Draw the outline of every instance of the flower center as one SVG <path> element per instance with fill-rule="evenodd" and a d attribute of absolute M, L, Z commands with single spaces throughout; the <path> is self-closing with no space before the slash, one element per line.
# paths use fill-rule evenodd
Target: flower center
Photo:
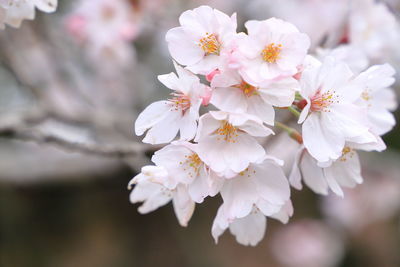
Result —
<path fill-rule="evenodd" d="M 221 139 L 228 142 L 234 143 L 236 142 L 236 138 L 238 135 L 237 133 L 238 129 L 228 122 L 227 121 L 223 121 L 221 127 L 216 130 L 216 134 L 221 136 L 222 137 L 218 137 L 217 140 L 221 140 Z"/>
<path fill-rule="evenodd" d="M 216 35 L 214 34 L 212 34 L 206 33 L 206 36 L 200 39 L 199 44 L 198 44 L 206 54 L 207 55 L 214 54 L 219 55 L 221 45 L 218 40 Z"/>
<path fill-rule="evenodd" d="M 337 99 L 336 92 L 334 91 L 329 90 L 325 93 L 321 93 L 320 90 L 311 98 L 311 111 L 319 111 L 330 112 L 329 107 L 330 106 L 334 103 L 340 103 Z"/>
<path fill-rule="evenodd" d="M 347 161 L 348 157 L 352 158 L 353 157 L 355 153 L 353 149 L 350 147 L 347 146 L 343 148 L 342 153 L 342 154 L 339 160 L 342 162 L 343 162 Z"/>
<path fill-rule="evenodd" d="M 174 111 L 175 110 L 180 110 L 183 112 L 190 108 L 191 104 L 189 96 L 185 95 L 181 93 L 173 93 L 170 95 L 174 96 L 170 99 L 169 98 L 169 102 L 172 103 Z"/>
<path fill-rule="evenodd" d="M 276 63 L 276 62 L 280 57 L 280 53 L 282 49 L 282 45 L 280 44 L 271 43 L 265 47 L 262 51 L 261 53 L 263 60 L 269 63 Z"/>
<path fill-rule="evenodd" d="M 258 88 L 253 86 L 249 84 L 244 81 L 243 80 L 240 84 L 233 86 L 240 89 L 241 89 L 244 94 L 248 97 L 253 96 L 251 95 L 256 95 L 258 94 L 257 89 L 258 91 Z"/>
<path fill-rule="evenodd" d="M 363 100 L 368 101 L 372 99 L 370 98 L 372 98 L 368 89 L 367 89 L 362 92 L 361 97 Z"/>
<path fill-rule="evenodd" d="M 180 165 L 183 165 L 183 170 L 185 171 L 189 170 L 188 174 L 190 177 L 194 177 L 198 175 L 200 168 L 200 164 L 201 166 L 202 162 L 198 155 L 199 154 L 193 153 L 190 155 L 185 155 L 186 160 L 184 162 L 180 162 Z"/>

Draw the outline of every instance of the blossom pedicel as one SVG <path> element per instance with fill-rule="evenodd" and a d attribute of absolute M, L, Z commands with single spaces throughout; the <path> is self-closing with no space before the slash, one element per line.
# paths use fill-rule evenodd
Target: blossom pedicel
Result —
<path fill-rule="evenodd" d="M 135 124 L 136 135 L 146 134 L 142 142 L 153 144 L 171 143 L 155 153 L 152 159 L 155 166 L 145 166 L 129 185 L 136 184 L 131 193 L 131 203 L 144 202 L 138 212 L 145 213 L 152 211 L 172 200 L 179 223 L 186 227 L 195 208 L 195 203 L 202 203 L 205 198 L 220 194 L 223 202 L 218 211 L 212 227 L 212 235 L 216 241 L 228 227 L 239 243 L 254 246 L 263 239 L 266 227 L 266 217 L 274 218 L 286 223 L 293 214 L 293 207 L 290 198 L 290 184 L 297 189 L 302 189 L 301 180 L 316 193 L 326 195 L 330 191 L 343 197 L 342 186 L 351 188 L 363 182 L 357 150 L 372 151 L 381 151 L 386 148 L 380 136 L 392 129 L 396 121 L 391 113 L 396 107 L 394 92 L 389 88 L 394 82 L 394 70 L 389 64 L 373 66 L 357 73 L 351 60 L 338 50 L 334 52 L 325 51 L 326 56 L 319 55 L 319 60 L 308 53 L 310 38 L 288 22 L 274 18 L 261 21 L 250 21 L 246 23 L 247 33 L 237 33 L 236 14 L 229 16 L 206 5 L 183 13 L 179 18 L 180 26 L 167 31 L 166 40 L 178 75 L 172 73 L 158 76 L 160 82 L 173 91 L 169 99 L 156 102 L 148 106 L 139 116 Z M 301 145 L 295 157 L 293 169 L 288 180 L 282 168 L 284 162 L 267 154 L 263 146 L 265 137 L 273 138 L 274 131 L 268 127 L 275 127 L 286 132 Z M 298 120 L 302 133 L 276 120 L 275 108 L 288 111 L 288 115 Z M 207 106 L 210 102 L 216 109 L 199 115 L 201 105 Z M 202 79 L 210 84 L 201 84 Z"/>

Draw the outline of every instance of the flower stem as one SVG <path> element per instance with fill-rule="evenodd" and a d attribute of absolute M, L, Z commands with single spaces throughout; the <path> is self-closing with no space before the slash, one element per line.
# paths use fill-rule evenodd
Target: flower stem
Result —
<path fill-rule="evenodd" d="M 304 143 L 303 142 L 303 140 L 301 134 L 296 130 L 295 129 L 288 126 L 280 122 L 275 121 L 275 126 L 287 132 L 289 136 L 300 144 Z"/>
<path fill-rule="evenodd" d="M 287 108 L 289 111 L 297 117 L 299 118 L 300 116 L 300 112 L 295 108 L 291 106 Z"/>

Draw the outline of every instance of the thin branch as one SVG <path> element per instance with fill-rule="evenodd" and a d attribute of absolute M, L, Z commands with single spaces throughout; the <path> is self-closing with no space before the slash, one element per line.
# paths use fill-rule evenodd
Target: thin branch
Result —
<path fill-rule="evenodd" d="M 53 145 L 71 152 L 109 157 L 128 157 L 142 155 L 148 152 L 153 151 L 158 148 L 136 142 L 121 146 L 111 145 L 105 145 L 75 142 L 58 137 L 54 135 L 48 134 L 35 130 L 23 130 L 16 126 L 6 126 L 4 127 L 0 127 L 0 137 L 4 137 L 31 142 L 38 144 Z"/>

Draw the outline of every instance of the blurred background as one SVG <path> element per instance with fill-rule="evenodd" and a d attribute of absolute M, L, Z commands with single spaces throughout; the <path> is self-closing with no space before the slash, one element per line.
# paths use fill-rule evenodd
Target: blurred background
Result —
<path fill-rule="evenodd" d="M 228 14 L 238 13 L 238 31 L 244 30 L 243 23 L 250 19 L 264 19 L 274 16 L 288 20 L 310 35 L 314 54 L 340 45 L 350 45 L 366 54 L 370 64 L 390 62 L 400 74 L 399 23 L 400 1 L 345 0 L 69 0 L 59 0 L 58 11 L 52 14 L 38 12 L 34 21 L 24 21 L 19 29 L 8 27 L 0 33 L 0 267 L 51 267 L 198 266 L 255 266 L 297 266 L 304 267 L 365 266 L 395 267 L 400 265 L 400 126 L 384 137 L 389 149 L 382 153 L 361 154 L 365 184 L 345 192 L 345 198 L 320 197 L 306 189 L 300 192 L 293 190 L 294 216 L 287 226 L 269 219 L 266 237 L 256 248 L 244 247 L 236 243 L 231 235 L 225 234 L 216 246 L 211 235 L 211 225 L 221 199 L 213 198 L 198 206 L 188 228 L 181 228 L 177 222 L 171 204 L 147 215 L 139 215 L 136 205 L 129 204 L 128 182 L 149 160 L 153 152 L 159 148 L 141 144 L 140 139 L 134 136 L 133 123 L 140 111 L 153 101 L 165 98 L 169 92 L 157 81 L 156 76 L 174 71 L 164 38 L 167 30 L 178 25 L 178 17 L 183 11 L 207 4 Z M 292 157 L 297 145 L 282 134 L 270 146 L 270 152 L 284 159 Z M 400 87 L 398 82 L 395 87 L 399 96 Z M 289 159 L 285 167 L 292 166 Z"/>

